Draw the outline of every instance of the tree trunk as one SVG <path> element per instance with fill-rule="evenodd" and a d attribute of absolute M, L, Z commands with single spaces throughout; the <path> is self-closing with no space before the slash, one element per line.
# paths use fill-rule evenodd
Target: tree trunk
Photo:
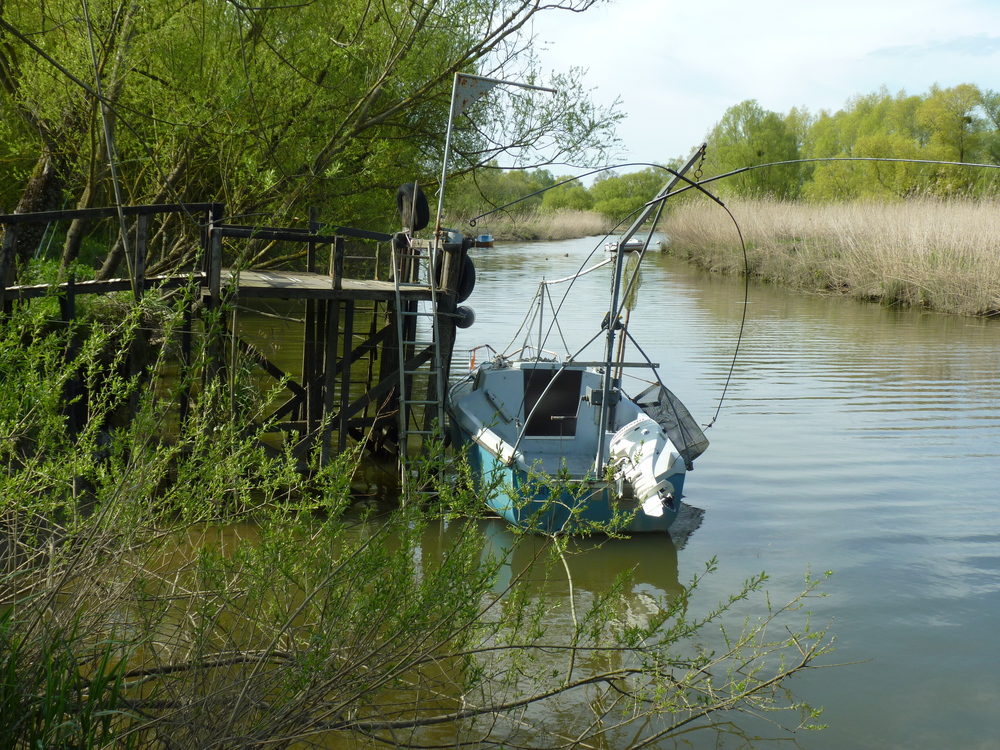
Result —
<path fill-rule="evenodd" d="M 65 183 L 61 166 L 58 159 L 47 143 L 42 145 L 42 151 L 14 213 L 28 213 L 59 210 L 63 207 Z M 12 279 L 15 283 L 21 276 L 25 267 L 39 246 L 47 226 L 39 223 L 27 223 L 20 225 L 14 249 L 14 262 L 12 270 Z"/>

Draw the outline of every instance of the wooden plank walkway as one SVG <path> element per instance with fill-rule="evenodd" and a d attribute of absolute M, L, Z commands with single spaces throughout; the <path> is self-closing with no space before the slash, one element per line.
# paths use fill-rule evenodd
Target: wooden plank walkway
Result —
<path fill-rule="evenodd" d="M 224 288 L 234 289 L 240 298 L 262 298 L 340 300 L 370 300 L 386 302 L 394 299 L 394 282 L 344 278 L 340 280 L 341 288 L 336 289 L 329 274 L 301 272 L 278 272 L 245 270 L 236 272 L 231 269 L 221 269 L 221 283 Z M 426 286 L 405 285 L 400 294 L 408 300 L 431 300 L 431 289 Z"/>
<path fill-rule="evenodd" d="M 340 289 L 334 288 L 330 275 L 304 272 L 260 271 L 221 269 L 221 283 L 226 292 L 234 291 L 241 298 L 270 298 L 304 300 L 370 300 L 386 302 L 394 299 L 394 282 L 343 278 Z M 6 288 L 8 299 L 15 300 L 35 299 L 72 290 L 78 295 L 103 294 L 132 290 L 131 279 L 110 279 L 101 281 L 68 281 L 57 284 L 11 286 Z M 206 273 L 194 273 L 145 277 L 147 288 L 159 287 L 165 289 L 179 288 L 189 283 L 198 283 L 201 287 L 207 284 Z M 431 300 L 431 289 L 425 285 L 406 285 L 400 292 L 406 300 Z"/>

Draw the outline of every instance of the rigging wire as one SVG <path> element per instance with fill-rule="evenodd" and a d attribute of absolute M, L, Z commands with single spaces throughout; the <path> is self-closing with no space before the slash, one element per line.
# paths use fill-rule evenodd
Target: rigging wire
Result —
<path fill-rule="evenodd" d="M 736 218 L 728 208 L 720 202 L 720 204 L 731 218 L 738 234 L 744 259 L 744 300 L 739 331 L 730 366 L 719 402 L 715 413 L 711 421 L 706 425 L 706 429 L 714 425 L 718 418 L 725 398 L 734 373 L 746 323 L 749 300 L 750 272 L 747 249 L 742 231 Z"/>
<path fill-rule="evenodd" d="M 711 421 L 706 425 L 706 429 L 714 425 L 718 418 L 734 373 L 745 329 L 749 297 L 750 270 L 747 249 L 742 231 L 737 220 L 731 211 L 722 200 L 704 188 L 703 184 L 711 180 L 699 180 L 695 181 L 669 168 L 663 167 L 669 172 L 689 184 L 659 199 L 661 206 L 672 196 L 692 188 L 701 192 L 724 209 L 733 222 L 739 238 L 744 260 L 744 302 L 740 325 L 731 363 L 715 413 Z M 622 311 L 620 306 L 617 315 Z M 651 205 L 652 201 L 645 205 Z"/>
<path fill-rule="evenodd" d="M 580 270 L 570 276 L 551 281 L 542 280 L 526 315 L 508 347 L 512 345 L 524 329 L 534 323 L 533 311 L 537 302 L 540 308 L 544 300 L 539 297 L 546 286 L 558 283 L 570 282 L 557 307 L 553 310 L 552 321 L 544 335 L 539 331 L 539 352 L 552 333 L 553 326 L 558 326 L 558 314 L 568 297 L 574 283 L 577 279 L 613 261 L 608 259 L 589 268 L 585 268 L 603 242 L 634 216 L 655 202 L 659 204 L 653 227 L 662 214 L 662 209 L 668 199 L 690 189 L 696 189 L 721 207 L 731 219 L 738 234 L 744 261 L 744 298 L 742 315 L 736 342 L 726 379 L 714 414 L 706 429 L 714 425 L 718 419 L 734 374 L 745 331 L 749 298 L 750 272 L 748 254 L 742 230 L 737 219 L 723 201 L 704 187 L 705 183 L 710 182 L 714 179 L 693 180 L 670 168 L 660 165 L 648 164 L 663 170 L 687 183 L 684 187 L 679 188 L 666 195 L 650 201 L 629 214 L 613 227 L 586 257 L 580 265 Z M 601 336 L 601 330 L 567 359 L 573 361 Z M 614 325 L 625 306 L 626 292 L 614 314 L 608 318 L 608 325 Z M 626 329 L 624 333 L 646 360 L 652 362 Z M 527 196 L 475 218 L 483 217 L 531 197 Z M 648 236 L 640 255 L 640 265 L 648 249 L 649 241 Z M 634 279 L 629 281 L 629 290 L 634 283 Z M 539 192 L 551 189 L 554 185 Z"/>

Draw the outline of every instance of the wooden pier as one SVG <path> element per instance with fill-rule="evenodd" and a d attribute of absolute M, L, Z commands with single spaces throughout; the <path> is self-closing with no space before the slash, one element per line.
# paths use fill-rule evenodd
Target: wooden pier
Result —
<path fill-rule="evenodd" d="M 46 296 L 58 296 L 61 319 L 71 323 L 76 317 L 76 300 L 81 296 L 128 292 L 136 302 L 154 290 L 193 289 L 182 335 L 181 358 L 190 361 L 192 332 L 199 315 L 209 351 L 204 378 L 225 379 L 237 360 L 254 366 L 283 384 L 287 392 L 269 418 L 269 431 L 301 458 L 318 447 L 322 460 L 356 443 L 377 454 L 395 454 L 403 458 L 440 424 L 442 385 L 447 382 L 456 318 L 454 314 L 471 240 L 449 244 L 323 224 L 312 210 L 308 229 L 259 227 L 223 223 L 221 204 L 176 204 L 0 215 L 5 232 L 0 259 L 0 311 Z M 17 236 L 26 225 L 118 220 L 122 214 L 129 219 L 128 277 L 78 282 L 71 277 L 56 285 L 9 285 L 18 256 Z M 286 300 L 303 307 L 302 367 L 291 373 L 268 359 L 260 342 L 238 337 L 239 312 L 254 300 Z M 154 257 L 149 240 L 151 224 L 174 214 L 199 225 L 200 249 L 186 266 L 166 274 L 146 275 Z M 250 244 L 273 243 L 298 262 L 295 269 L 261 270 L 235 268 L 231 262 L 247 256 Z M 432 316 L 431 336 L 418 342 L 417 316 Z M 349 278 L 344 266 L 370 268 L 370 278 Z M 179 406 L 182 420 L 187 410 L 189 394 L 182 394 Z M 428 273 L 430 255 L 435 256 L 437 273 Z M 378 279 L 380 265 L 391 280 Z M 132 362 L 136 372 L 146 363 Z"/>

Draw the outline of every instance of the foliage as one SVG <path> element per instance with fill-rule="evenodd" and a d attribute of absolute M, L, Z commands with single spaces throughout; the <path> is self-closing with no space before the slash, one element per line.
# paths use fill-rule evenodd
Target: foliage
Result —
<path fill-rule="evenodd" d="M 542 73 L 532 53 L 531 19 L 540 12 L 583 12 L 599 0 L 556 0 L 546 3 L 523 3 L 518 0 L 440 0 L 379 3 L 372 0 L 313 0 L 304 4 L 251 6 L 218 0 L 196 3 L 169 0 L 153 4 L 104 2 L 80 4 L 59 0 L 38 5 L 18 0 L 4 4 L 0 24 L 0 204 L 11 210 L 19 192 L 21 211 L 109 205 L 115 201 L 108 164 L 114 163 L 124 203 L 224 202 L 230 215 L 273 226 L 305 219 L 308 206 L 322 206 L 324 221 L 380 229 L 395 228 L 395 219 L 382 196 L 404 182 L 436 183 L 441 162 L 453 76 L 458 71 L 535 83 Z M 615 143 L 616 108 L 594 105 L 576 70 L 548 76 L 557 95 L 500 87 L 457 120 L 451 162 L 459 174 L 488 163 L 502 153 L 514 153 L 522 166 L 566 158 L 599 160 Z M 63 247 L 64 266 L 78 256 L 78 237 L 71 233 Z M 192 242 L 180 228 L 172 228 L 172 243 Z"/>
<path fill-rule="evenodd" d="M 567 209 L 577 211 L 588 211 L 593 209 L 594 198 L 579 180 L 565 176 L 559 178 L 556 185 L 543 194 L 542 209 L 546 212 L 550 212 Z"/>
<path fill-rule="evenodd" d="M 381 510 L 352 503 L 349 486 L 356 459 L 350 455 L 303 474 L 291 455 L 266 450 L 248 426 L 264 420 L 268 404 L 245 400 L 243 418 L 215 419 L 231 401 L 224 384 L 209 380 L 183 425 L 175 422 L 172 394 L 127 375 L 123 347 L 151 311 L 164 321 L 165 352 L 176 336 L 176 318 L 160 303 L 155 311 L 133 310 L 104 327 L 60 328 L 48 323 L 39 304 L 0 320 L 0 464 L 0 546 L 5 572 L 0 583 L 0 724 L 9 747 L 297 747 L 326 736 L 372 738 L 396 746 L 473 746 L 485 742 L 551 747 L 569 740 L 641 747 L 711 720 L 715 712 L 791 710 L 790 728 L 811 722 L 815 712 L 783 692 L 782 683 L 830 649 L 830 638 L 794 611 L 819 592 L 813 579 L 788 608 L 750 603 L 766 576 L 753 576 L 735 596 L 700 615 L 693 593 L 700 577 L 638 624 L 620 616 L 627 579 L 572 606 L 568 629 L 551 627 L 560 604 L 539 581 L 562 581 L 577 602 L 565 563 L 574 541 L 513 536 L 509 545 L 491 547 L 480 522 L 455 515 L 480 507 L 468 472 L 443 472 L 440 462 L 426 462 L 421 480 L 438 486 L 441 503 Z M 86 387 L 87 418 L 67 430 L 67 408 L 79 403 L 75 374 Z M 738 636 L 728 634 L 740 611 L 760 611 Z M 197 369 L 181 371 L 178 389 L 198 382 Z M 527 549 L 528 561 L 514 564 L 514 556 Z"/>
<path fill-rule="evenodd" d="M 855 96 L 838 112 L 821 111 L 815 116 L 795 107 L 785 115 L 766 111 L 753 99 L 731 107 L 709 134 L 706 172 L 710 175 L 791 160 L 817 160 L 813 163 L 775 166 L 741 172 L 719 184 L 718 191 L 747 198 L 805 199 L 816 201 L 871 199 L 896 200 L 917 197 L 978 197 L 995 195 L 998 172 L 974 167 L 916 162 L 949 162 L 1000 165 L 1000 99 L 996 93 L 967 83 L 950 88 L 933 87 L 924 95 L 908 95 L 904 90 L 892 95 L 885 87 L 874 93 Z"/>
<path fill-rule="evenodd" d="M 665 171 L 650 167 L 643 170 L 621 174 L 606 174 L 598 177 L 590 191 L 593 201 L 593 210 L 619 221 L 633 214 L 654 197 L 669 176 Z"/>
<path fill-rule="evenodd" d="M 710 175 L 722 174 L 738 169 L 773 162 L 797 160 L 800 156 L 799 142 L 796 132 L 796 122 L 790 123 L 774 112 L 765 111 L 755 100 L 748 100 L 729 108 L 708 136 L 709 151 L 706 160 L 706 173 Z M 745 172 L 726 182 L 723 190 L 747 197 L 774 197 L 783 199 L 796 197 L 800 189 L 800 170 L 796 164 L 778 168 Z"/>
<path fill-rule="evenodd" d="M 506 215 L 523 215 L 537 211 L 543 202 L 543 191 L 551 187 L 556 181 L 546 169 L 526 170 L 502 170 L 494 160 L 483 169 L 468 173 L 448 183 L 448 194 L 446 198 L 446 220 L 451 222 L 451 217 L 471 218 L 491 210 L 501 208 Z"/>

